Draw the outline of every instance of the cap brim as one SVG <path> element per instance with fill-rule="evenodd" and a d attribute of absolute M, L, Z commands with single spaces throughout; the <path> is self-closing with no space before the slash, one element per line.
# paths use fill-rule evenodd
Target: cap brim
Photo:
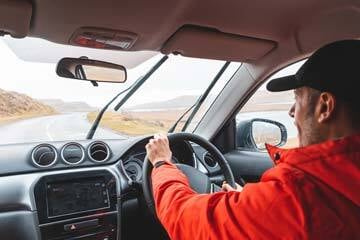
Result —
<path fill-rule="evenodd" d="M 285 91 L 295 89 L 303 86 L 301 84 L 300 85 L 295 76 L 296 75 L 291 75 L 289 76 L 283 77 L 271 80 L 267 85 L 266 87 L 268 91 L 275 92 Z"/>

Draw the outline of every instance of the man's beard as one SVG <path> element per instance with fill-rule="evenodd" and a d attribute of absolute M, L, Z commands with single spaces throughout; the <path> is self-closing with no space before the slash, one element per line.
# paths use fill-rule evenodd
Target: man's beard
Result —
<path fill-rule="evenodd" d="M 313 113 L 306 115 L 306 119 L 304 121 L 302 125 L 301 133 L 299 136 L 299 141 L 300 147 L 304 147 L 310 145 L 319 143 L 323 141 L 324 140 L 321 134 L 321 133 L 317 127 L 317 124 L 314 118 Z"/>

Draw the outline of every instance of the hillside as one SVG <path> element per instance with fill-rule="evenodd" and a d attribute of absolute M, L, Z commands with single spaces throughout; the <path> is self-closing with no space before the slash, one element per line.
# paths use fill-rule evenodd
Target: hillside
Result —
<path fill-rule="evenodd" d="M 197 96 L 185 95 L 168 100 L 152 102 L 136 105 L 130 108 L 123 109 L 119 112 L 106 112 L 100 124 L 102 127 L 107 128 L 119 133 L 132 136 L 137 135 L 150 134 L 158 132 L 166 132 L 182 114 L 186 108 L 190 107 L 197 99 Z M 259 91 L 245 106 L 242 110 L 242 112 L 264 111 L 281 111 L 289 109 L 293 100 L 293 95 L 287 92 L 283 93 L 270 93 L 266 91 Z M 98 112 L 90 112 L 87 116 L 90 122 L 93 122 Z M 182 126 L 183 122 L 178 125 Z"/>
<path fill-rule="evenodd" d="M 254 111 L 269 111 L 288 110 L 292 104 L 294 100 L 293 95 L 288 92 L 278 92 L 270 93 L 266 90 L 262 90 L 255 93 L 257 94 L 249 100 L 242 110 L 243 112 Z M 168 100 L 164 101 L 148 102 L 150 103 L 136 105 L 132 107 L 124 109 L 124 111 L 150 111 L 150 110 L 157 111 L 173 109 L 173 110 L 177 109 L 178 110 L 185 109 L 191 106 L 198 98 L 198 96 L 188 95 L 184 95 Z"/>
<path fill-rule="evenodd" d="M 24 94 L 19 94 L 21 93 L 7 91 L 0 89 L 0 122 L 10 118 L 23 118 L 36 116 L 41 115 L 55 114 L 55 110 L 51 107 L 40 102 Z"/>
<path fill-rule="evenodd" d="M 180 96 L 169 100 L 163 101 L 152 102 L 143 104 L 136 105 L 132 107 L 123 110 L 138 110 L 155 109 L 159 110 L 164 109 L 162 110 L 173 109 L 181 109 L 190 107 L 193 103 L 195 103 L 198 97 L 199 96 L 185 95 L 184 96 Z"/>
<path fill-rule="evenodd" d="M 60 99 L 42 99 L 38 100 L 45 104 L 52 107 L 53 108 L 58 112 L 64 113 L 71 112 L 90 112 L 95 111 L 98 109 L 96 108 L 91 106 L 84 102 L 65 102 Z"/>
<path fill-rule="evenodd" d="M 294 95 L 288 91 L 282 92 L 274 92 L 270 93 L 266 90 L 260 90 L 252 97 L 249 100 L 245 105 L 242 110 L 242 112 L 246 112 L 267 111 L 288 111 L 293 103 L 294 101 Z"/>

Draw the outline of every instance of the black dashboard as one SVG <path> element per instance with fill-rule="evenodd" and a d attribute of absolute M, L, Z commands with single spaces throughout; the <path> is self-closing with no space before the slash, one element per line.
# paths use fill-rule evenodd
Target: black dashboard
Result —
<path fill-rule="evenodd" d="M 0 228 L 0 235 L 7 239 L 108 239 L 139 239 L 137 227 L 140 222 L 147 218 L 147 212 L 142 202 L 142 191 L 141 187 L 143 162 L 146 155 L 145 147 L 150 137 L 140 137 L 123 140 L 94 140 L 4 145 L 0 146 L 0 160 L 2 164 L 0 172 L 0 224 L 7 227 Z M 210 175 L 217 175 L 220 170 L 205 150 L 197 145 L 186 142 L 180 142 L 170 145 L 173 153 L 172 162 L 190 165 Z M 19 221 L 23 221 L 24 225 L 17 225 Z"/>

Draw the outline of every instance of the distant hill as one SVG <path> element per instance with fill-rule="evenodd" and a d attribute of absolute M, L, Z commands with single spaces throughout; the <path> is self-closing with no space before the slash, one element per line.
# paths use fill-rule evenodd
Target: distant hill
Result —
<path fill-rule="evenodd" d="M 66 102 L 60 99 L 40 99 L 41 102 L 52 107 L 58 112 L 64 113 L 69 112 L 88 112 L 97 111 L 98 109 L 87 104 L 88 103 L 82 102 Z"/>
<path fill-rule="evenodd" d="M 168 100 L 164 101 L 150 102 L 149 103 L 136 105 L 132 107 L 123 110 L 141 110 L 154 109 L 158 110 L 177 109 L 187 108 L 190 107 L 198 98 L 198 96 L 189 95 L 185 95 L 183 96 L 178 97 Z"/>
<path fill-rule="evenodd" d="M 242 112 L 266 111 L 281 111 L 285 110 L 285 111 L 289 110 L 291 106 L 294 102 L 294 96 L 293 94 L 288 92 L 289 91 L 283 92 L 274 92 L 270 93 L 266 90 L 259 90 L 254 97 L 251 97 L 247 103 L 245 105 L 242 110 Z"/>
<path fill-rule="evenodd" d="M 42 103 L 41 102 L 30 97 L 26 95 L 11 91 L 7 91 L 0 89 L 0 117 L 3 118 L 20 116 L 27 115 L 42 115 L 55 113 L 55 111 L 52 107 Z"/>
<path fill-rule="evenodd" d="M 289 94 L 289 92 L 278 92 L 270 93 L 265 90 L 259 90 L 254 97 L 251 97 L 249 101 L 245 105 L 242 110 L 243 112 L 254 111 L 269 111 L 288 110 L 294 101 L 293 94 Z M 164 101 L 148 102 L 150 103 L 136 105 L 129 108 L 123 109 L 126 111 L 145 111 L 159 111 L 173 109 L 185 109 L 189 107 L 196 102 L 199 96 L 189 95 L 184 95 L 168 100 Z"/>

